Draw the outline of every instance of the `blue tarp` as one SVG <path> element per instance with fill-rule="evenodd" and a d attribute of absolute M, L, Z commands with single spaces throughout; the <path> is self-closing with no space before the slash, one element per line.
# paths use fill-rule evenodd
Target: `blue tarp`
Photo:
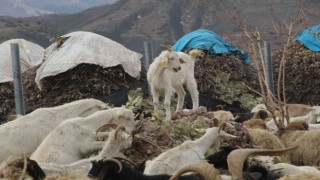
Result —
<path fill-rule="evenodd" d="M 318 25 L 317 25 L 305 30 L 296 37 L 296 40 L 300 41 L 302 43 L 309 49 L 312 51 L 320 52 L 320 24 Z"/>
<path fill-rule="evenodd" d="M 173 47 L 176 51 L 183 51 L 191 48 L 192 49 L 199 49 L 208 50 L 210 53 L 215 54 L 230 54 L 233 52 L 237 54 L 242 58 L 243 58 L 248 65 L 252 62 L 248 59 L 248 52 L 244 52 L 237 48 L 237 47 L 233 46 L 222 39 L 220 36 L 213 32 L 209 30 L 205 29 L 199 29 L 197 30 L 192 32 L 185 35 L 177 41 Z"/>

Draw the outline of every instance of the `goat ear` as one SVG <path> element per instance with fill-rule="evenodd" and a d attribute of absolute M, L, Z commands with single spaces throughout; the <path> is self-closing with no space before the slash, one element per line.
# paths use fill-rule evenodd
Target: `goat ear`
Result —
<path fill-rule="evenodd" d="M 187 63 L 182 59 L 180 57 L 179 61 L 181 65 L 182 64 Z"/>
<path fill-rule="evenodd" d="M 160 63 L 160 66 L 163 67 L 167 67 L 168 65 L 168 59 L 162 59 Z"/>

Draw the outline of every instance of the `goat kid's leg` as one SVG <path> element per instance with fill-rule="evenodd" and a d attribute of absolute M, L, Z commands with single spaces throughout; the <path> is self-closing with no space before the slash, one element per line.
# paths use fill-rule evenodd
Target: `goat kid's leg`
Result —
<path fill-rule="evenodd" d="M 164 105 L 166 113 L 166 121 L 170 121 L 171 119 L 171 108 L 170 110 L 171 105 L 171 101 L 172 91 L 165 91 L 165 96 Z"/>
<path fill-rule="evenodd" d="M 181 86 L 175 87 L 176 92 L 177 90 L 178 97 L 178 101 L 176 109 L 176 112 L 183 109 L 183 105 L 186 93 L 185 92 L 182 85 Z"/>
<path fill-rule="evenodd" d="M 187 86 L 187 88 L 190 93 L 192 100 L 193 105 L 193 109 L 195 109 L 199 107 L 199 94 L 197 88 L 197 84 L 194 78 L 190 79 L 189 78 L 189 82 L 188 80 L 186 84 Z"/>
<path fill-rule="evenodd" d="M 151 91 L 153 99 L 154 110 L 157 111 L 159 107 L 159 98 L 160 94 L 158 90 L 157 90 L 153 87 L 151 87 Z"/>

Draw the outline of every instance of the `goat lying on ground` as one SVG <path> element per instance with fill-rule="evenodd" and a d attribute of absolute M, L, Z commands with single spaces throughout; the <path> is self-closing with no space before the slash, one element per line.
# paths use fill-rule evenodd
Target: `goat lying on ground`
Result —
<path fill-rule="evenodd" d="M 106 157 L 113 157 L 119 155 L 119 151 L 126 148 L 130 148 L 132 141 L 132 137 L 125 132 L 121 130 L 124 128 L 120 126 L 117 129 L 110 132 L 107 142 L 99 154 L 96 156 L 78 161 L 74 163 L 65 165 L 50 163 L 39 163 L 39 164 L 35 161 L 27 158 L 27 173 L 25 174 L 27 177 L 31 176 L 35 179 L 43 179 L 46 174 L 48 179 L 56 180 L 59 179 L 66 179 L 77 176 L 76 180 L 77 179 L 86 179 L 87 174 L 92 167 L 91 161 L 100 159 Z M 21 157 L 10 157 L 0 166 L 0 178 L 2 174 L 9 179 L 15 180 L 20 178 L 11 178 L 14 177 L 19 177 L 23 174 L 22 171 L 25 158 Z"/>
<path fill-rule="evenodd" d="M 288 107 L 288 113 L 284 106 L 275 106 L 274 109 L 274 115 L 277 117 L 281 117 L 280 110 L 281 112 L 280 108 L 283 108 L 283 111 L 291 117 L 295 117 L 307 115 L 312 109 L 313 108 L 309 105 L 301 104 L 286 104 L 287 109 Z M 259 110 L 268 110 L 265 104 L 259 104 L 250 111 L 252 112 L 256 112 Z"/>
<path fill-rule="evenodd" d="M 109 133 L 109 136 L 107 141 L 102 149 L 98 154 L 98 155 L 85 159 L 83 159 L 73 163 L 64 165 L 51 163 L 39 163 L 40 167 L 42 168 L 46 175 L 51 176 L 58 174 L 73 173 L 80 175 L 85 175 L 88 173 L 92 166 L 91 161 L 96 160 L 103 158 L 109 158 L 117 156 L 121 156 L 122 153 L 120 151 L 127 148 L 131 147 L 132 142 L 133 140 L 132 136 L 123 131 L 123 127 L 119 126 L 121 127 L 118 127 L 114 130 Z"/>
<path fill-rule="evenodd" d="M 159 156 L 152 160 L 147 160 L 145 169 L 144 173 L 149 175 L 162 174 L 171 174 L 185 165 L 193 161 L 203 159 L 205 158 L 204 155 L 212 144 L 217 141 L 219 137 L 234 137 L 228 134 L 216 127 L 206 129 L 206 133 L 200 138 L 196 140 L 192 141 L 186 141 L 180 145 L 164 152 L 159 155 Z"/>
<path fill-rule="evenodd" d="M 309 172 L 313 172 L 320 173 L 320 172 L 316 167 L 308 166 L 295 166 L 290 164 L 284 163 L 278 163 L 270 167 L 269 171 L 268 176 L 270 179 L 277 179 L 286 175 L 291 175 L 296 174 Z"/>
<path fill-rule="evenodd" d="M 288 107 L 288 113 L 287 111 L 284 107 L 284 106 L 282 107 L 285 112 L 285 114 L 287 114 L 290 116 L 288 117 L 293 117 L 304 116 L 308 114 L 312 109 L 313 108 L 309 105 L 301 104 L 286 104 L 287 109 Z M 274 113 L 276 117 L 281 117 L 280 111 L 280 107 L 278 106 L 276 106 Z"/>
<path fill-rule="evenodd" d="M 280 178 L 279 180 L 318 180 L 320 176 L 320 172 L 305 172 L 301 173 L 289 175 L 287 175 L 285 176 Z"/>
<path fill-rule="evenodd" d="M 262 148 L 272 150 L 285 148 L 285 146 L 279 138 L 270 132 L 267 131 L 262 129 L 248 129 L 248 131 L 254 143 Z M 284 162 L 289 163 L 290 161 L 290 156 L 287 154 L 280 157 L 276 156 L 272 157 L 256 157 L 255 156 L 253 160 L 255 160 L 259 162 L 265 166 L 265 167 L 269 167 L 278 162 Z M 267 160 L 267 161 L 261 163 L 261 160 Z"/>
<path fill-rule="evenodd" d="M 8 157 L 11 155 L 19 155 L 30 156 L 36 149 L 40 144 L 47 134 L 53 130 L 59 124 L 67 119 L 75 117 L 85 117 L 95 112 L 106 108 L 106 104 L 98 100 L 94 99 L 84 99 L 69 103 L 59 106 L 48 108 L 41 108 L 36 110 L 32 112 L 27 115 L 20 117 L 15 120 L 11 121 L 0 126 L 0 162 L 4 161 Z"/>
<path fill-rule="evenodd" d="M 290 122 L 300 121 L 304 121 L 309 124 L 315 124 L 317 122 L 317 118 L 319 118 L 320 116 L 320 108 L 316 106 L 314 106 L 310 109 L 312 109 L 307 115 L 303 116 L 296 117 L 290 118 Z M 279 129 L 273 120 L 271 120 L 266 123 L 266 124 L 270 132 L 275 132 Z M 287 121 L 284 121 L 284 125 L 287 125 Z"/>
<path fill-rule="evenodd" d="M 177 52 L 172 49 L 167 49 L 169 50 L 162 51 L 158 57 L 156 57 L 149 67 L 147 74 L 147 79 L 150 86 L 153 98 L 154 108 L 157 111 L 159 106 L 159 101 L 160 91 L 164 90 L 165 99 L 164 103 L 166 114 L 166 119 L 167 121 L 171 120 L 171 113 L 170 109 L 171 101 L 171 97 L 174 92 L 177 92 L 178 96 L 178 101 L 176 111 L 183 109 L 183 105 L 185 96 L 185 92 L 183 86 L 185 84 L 192 97 L 193 109 L 198 108 L 199 104 L 197 85 L 194 75 L 194 71 L 195 61 L 196 56 L 201 56 L 203 52 L 199 50 L 194 50 L 190 51 L 190 56 L 182 52 Z"/>
<path fill-rule="evenodd" d="M 70 163 L 75 162 L 87 156 L 91 153 L 96 151 L 101 150 L 105 143 L 106 142 L 101 141 L 97 141 L 97 136 L 95 133 L 98 128 L 103 125 L 107 123 L 112 123 L 126 127 L 130 134 L 134 129 L 135 125 L 134 120 L 134 116 L 133 111 L 122 107 L 118 108 L 114 108 L 97 112 L 87 117 L 83 118 L 76 118 L 70 119 L 62 123 L 51 132 L 48 135 L 32 155 L 31 158 L 39 162 L 43 162 L 61 164 L 66 164 Z M 98 137 L 103 137 L 107 133 L 101 133 Z"/>
<path fill-rule="evenodd" d="M 170 180 L 176 180 L 179 178 L 180 180 L 201 179 L 201 175 L 204 180 L 215 179 L 213 180 L 219 179 L 219 172 L 213 167 L 205 161 L 195 161 L 190 164 L 183 167 L 172 175 L 167 174 L 149 175 L 142 174 L 141 172 L 137 171 L 126 166 L 121 164 L 122 163 L 115 159 L 100 159 L 102 160 L 92 162 L 92 168 L 89 172 L 88 176 L 102 180 Z M 200 174 L 193 174 L 189 175 L 181 176 L 183 174 L 187 172 L 196 172 Z"/>
<path fill-rule="evenodd" d="M 248 156 L 253 155 L 259 155 L 268 156 L 281 155 L 289 152 L 292 151 L 298 147 L 296 146 L 294 147 L 289 147 L 291 148 L 273 150 L 257 149 L 237 149 L 233 151 L 228 155 L 227 159 L 229 171 L 232 177 L 232 179 L 243 178 L 243 165 Z"/>
<path fill-rule="evenodd" d="M 280 137 L 283 142 L 286 146 L 299 145 L 299 148 L 298 148 L 290 154 L 291 160 L 294 165 L 316 166 L 320 166 L 320 155 L 319 157 L 320 142 L 319 137 L 320 131 L 319 129 L 315 130 L 312 130 L 308 131 L 308 125 L 306 122 L 302 121 L 294 121 L 289 124 L 284 130 L 280 132 Z"/>
<path fill-rule="evenodd" d="M 14 180 L 19 179 L 24 177 L 25 178 L 29 177 L 35 180 L 40 180 L 45 178 L 46 176 L 45 174 L 36 161 L 32 160 L 28 158 L 24 158 L 19 156 L 9 156 L 9 158 L 1 165 L 2 167 L 0 177 L 4 176 L 3 177 L 10 180 Z"/>
<path fill-rule="evenodd" d="M 227 122 L 234 121 L 234 117 L 232 113 L 230 111 L 219 110 L 217 111 L 213 111 L 208 113 L 213 114 L 216 119 L 219 120 L 220 124 Z"/>
<path fill-rule="evenodd" d="M 260 119 L 264 120 L 268 118 L 271 118 L 272 117 L 270 113 L 268 111 L 264 110 L 258 110 L 257 112 L 243 113 L 239 113 L 235 114 L 235 122 L 242 123 L 248 120 L 253 119 Z"/>
<path fill-rule="evenodd" d="M 231 147 L 227 146 L 229 147 L 222 147 L 221 150 L 215 153 L 210 155 L 205 158 L 208 162 L 208 163 L 213 164 L 215 168 L 219 169 L 220 168 L 227 170 L 228 169 L 227 160 L 227 156 L 234 150 L 238 148 L 234 147 Z"/>

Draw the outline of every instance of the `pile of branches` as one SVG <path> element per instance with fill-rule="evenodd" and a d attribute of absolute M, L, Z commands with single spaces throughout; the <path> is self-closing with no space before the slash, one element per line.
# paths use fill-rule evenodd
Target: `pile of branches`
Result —
<path fill-rule="evenodd" d="M 253 65 L 245 64 L 244 60 L 238 56 L 234 54 L 226 55 L 227 54 L 217 55 L 208 54 L 196 62 L 195 69 L 195 77 L 197 81 L 198 85 L 198 89 L 200 94 L 207 95 L 213 97 L 220 97 L 219 88 L 214 81 L 214 79 L 218 74 L 222 72 L 230 74 L 230 81 L 234 83 L 243 83 L 249 87 L 255 90 L 259 90 L 259 85 L 257 72 Z"/>
<path fill-rule="evenodd" d="M 188 140 L 194 140 L 200 138 L 204 133 L 204 129 L 212 127 L 216 127 L 220 125 L 219 122 L 212 113 L 207 111 L 205 107 L 200 107 L 194 110 L 189 110 L 185 109 L 181 111 L 174 113 L 171 122 L 165 121 L 165 116 L 163 104 L 160 104 L 160 111 L 153 111 L 152 98 L 144 98 L 140 89 L 129 91 L 129 100 L 125 106 L 140 114 L 137 127 L 134 133 L 134 138 L 132 147 L 125 152 L 128 158 L 139 165 L 144 166 L 145 161 L 153 159 L 163 152 L 179 145 Z M 251 138 L 247 130 L 244 129 L 240 123 L 232 123 L 232 127 L 226 127 L 225 130 L 227 133 L 240 137 L 235 139 L 226 139 L 220 142 L 222 146 L 229 146 L 245 148 L 249 148 L 256 147 Z M 214 145 L 209 151 L 210 154 L 219 150 L 219 145 Z M 174 99 L 171 107 L 174 107 L 176 103 L 176 99 Z M 151 113 L 152 116 L 145 116 Z"/>
<path fill-rule="evenodd" d="M 299 42 L 295 42 L 293 45 L 289 46 L 286 52 L 285 69 L 285 89 L 286 101 L 289 103 L 297 103 L 310 104 L 315 105 L 320 103 L 319 91 L 320 83 L 320 52 L 314 52 L 305 47 L 304 45 Z M 272 57 L 273 62 L 274 78 L 274 82 L 277 82 L 280 63 L 283 51 L 275 53 Z M 275 88 L 277 88 L 277 83 L 275 83 Z M 280 88 L 280 92 L 283 90 Z M 280 83 L 281 88 L 282 86 Z"/>
<path fill-rule="evenodd" d="M 132 77 L 124 71 L 124 69 L 119 65 L 114 67 L 104 68 L 100 66 L 91 64 L 80 64 L 74 68 L 58 75 L 54 76 L 50 76 L 42 79 L 42 91 L 38 88 L 34 81 L 36 73 L 36 69 L 31 69 L 24 73 L 22 78 L 23 84 L 25 107 L 26 114 L 40 107 L 49 107 L 59 105 L 76 100 L 87 98 L 91 98 L 102 99 L 113 94 L 114 93 L 129 88 L 131 84 L 135 84 L 141 81 Z M 0 121 L 6 120 L 9 115 L 15 114 L 13 83 L 13 82 L 0 84 L 1 94 L 1 102 L 0 113 Z M 142 79 L 146 74 L 142 72 Z M 127 96 L 126 92 L 125 96 Z"/>

